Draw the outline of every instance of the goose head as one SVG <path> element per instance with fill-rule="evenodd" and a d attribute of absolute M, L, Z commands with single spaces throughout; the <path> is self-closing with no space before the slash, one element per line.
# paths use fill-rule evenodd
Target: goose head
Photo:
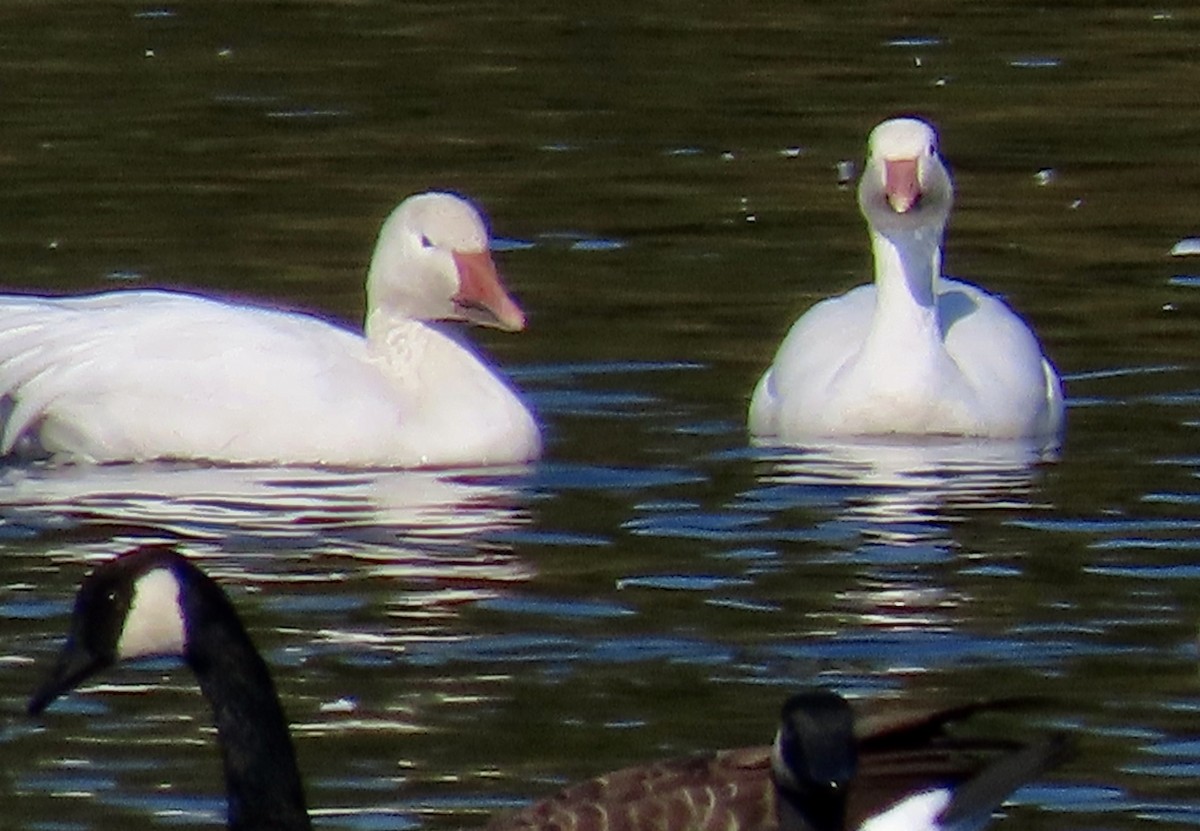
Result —
<path fill-rule="evenodd" d="M 186 656 L 188 640 L 181 598 L 181 582 L 190 566 L 178 555 L 168 549 L 150 546 L 130 553 L 91 573 L 82 584 L 77 596 L 66 644 L 48 678 L 33 696 L 29 704 L 30 714 L 38 714 L 57 698 L 75 688 L 87 678 L 120 661 L 162 655 Z"/>
<path fill-rule="evenodd" d="M 464 199 L 449 193 L 431 192 L 411 196 L 396 208 L 382 225 L 367 278 L 368 316 L 380 313 L 421 320 L 458 320 L 518 332 L 525 327 L 525 315 L 504 288 L 491 256 L 488 231 L 478 211 Z"/>
<path fill-rule="evenodd" d="M 811 690 L 790 697 L 782 708 L 780 723 L 772 748 L 771 770 L 778 796 L 777 807 L 780 828 L 785 830 L 840 831 L 845 825 L 848 789 L 857 771 L 857 743 L 854 731 L 854 715 L 849 705 L 840 695 L 824 690 Z"/>
<path fill-rule="evenodd" d="M 126 553 L 97 567 L 83 582 L 77 596 L 67 640 L 49 676 L 33 695 L 27 708 L 34 716 L 94 674 L 121 660 L 157 655 L 180 655 L 193 671 L 212 709 L 225 772 L 229 829 L 272 829 L 276 831 L 311 831 L 303 788 L 285 717 L 267 667 L 253 645 L 228 597 L 218 585 L 182 555 L 165 546 L 146 546 Z"/>
<path fill-rule="evenodd" d="M 931 230 L 940 236 L 948 218 L 953 199 L 953 186 L 949 173 L 939 155 L 936 131 L 928 124 L 915 118 L 897 118 L 880 123 L 871 133 L 868 143 L 868 154 L 858 191 L 860 209 L 872 228 L 886 235 L 917 234 Z"/>

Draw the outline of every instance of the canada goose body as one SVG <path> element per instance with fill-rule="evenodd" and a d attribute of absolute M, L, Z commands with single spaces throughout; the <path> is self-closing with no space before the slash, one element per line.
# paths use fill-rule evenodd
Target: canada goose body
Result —
<path fill-rule="evenodd" d="M 572 786 L 516 812 L 495 816 L 487 831 L 854 831 L 964 831 L 980 828 L 1011 792 L 1061 760 L 1066 752 L 1065 738 L 1057 735 L 1041 736 L 1026 743 L 992 738 L 955 738 L 949 729 L 978 713 L 1006 704 L 985 702 L 949 708 L 910 707 L 879 715 L 856 715 L 842 697 L 824 690 L 797 694 L 785 704 L 774 745 L 719 751 L 623 769 Z"/>
<path fill-rule="evenodd" d="M 998 807 L 1015 790 L 1063 759 L 1067 752 L 1066 738 L 1059 734 L 1044 735 L 1025 743 L 994 740 L 970 742 L 951 739 L 940 728 L 970 713 L 971 709 L 934 713 L 924 726 L 916 722 L 894 733 L 856 737 L 854 715 L 847 701 L 834 693 L 820 689 L 794 695 L 785 703 L 772 752 L 772 774 L 779 831 L 966 831 L 983 827 Z"/>
<path fill-rule="evenodd" d="M 784 707 L 776 740 L 772 745 L 722 751 L 624 769 L 573 786 L 520 810 L 494 817 L 488 831 L 845 831 L 861 827 L 869 831 L 892 831 L 896 817 L 918 817 L 924 824 L 901 826 L 899 831 L 965 831 L 960 818 L 981 824 L 1010 792 L 1060 759 L 1064 748 L 1058 738 L 1022 744 L 1010 740 L 954 738 L 947 728 L 993 706 L 985 703 L 951 708 L 912 708 L 878 717 L 855 714 L 841 697 L 822 690 L 794 696 Z M 67 640 L 49 676 L 32 697 L 28 709 L 35 715 L 90 676 L 118 661 L 153 655 L 180 655 L 194 673 L 213 710 L 227 787 L 229 828 L 239 831 L 308 831 L 310 827 L 301 779 L 284 715 L 267 668 L 222 589 L 184 557 L 165 547 L 144 547 L 102 564 L 84 580 L 76 599 Z"/>

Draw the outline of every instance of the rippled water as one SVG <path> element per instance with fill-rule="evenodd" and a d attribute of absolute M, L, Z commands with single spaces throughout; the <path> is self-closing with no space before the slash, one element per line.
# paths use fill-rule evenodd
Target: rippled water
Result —
<path fill-rule="evenodd" d="M 1028 721 L 1075 731 L 1081 750 L 1058 774 L 1020 792 L 1005 828 L 1118 828 L 1200 822 L 1198 607 L 1200 373 L 1196 359 L 1198 260 L 1166 256 L 1178 240 L 1197 235 L 1196 13 L 1186 6 L 923 3 L 901 13 L 887 3 L 710 5 L 660 1 L 602 11 L 587 3 L 197 3 L 169 6 L 1 3 L 0 273 L 10 290 L 76 290 L 162 284 L 266 299 L 356 321 L 364 269 L 378 221 L 409 191 L 449 186 L 475 197 L 494 223 L 501 267 L 532 319 L 525 334 L 471 333 L 529 395 L 547 429 L 547 460 L 527 469 L 426 474 L 156 466 L 0 469 L 0 751 L 6 828 L 103 831 L 137 824 L 212 828 L 224 806 L 208 713 L 187 673 L 167 662 L 116 671 L 32 721 L 22 707 L 63 634 L 74 588 L 90 564 L 142 541 L 174 541 L 226 584 L 271 664 L 288 711 L 320 828 L 479 827 L 488 813 L 548 793 L 556 784 L 673 753 L 765 742 L 786 691 L 816 679 L 860 698 L 952 698 L 995 693 L 1045 696 Z M 1004 295 L 1032 322 L 1067 380 L 1070 427 L 1058 452 L 976 442 L 815 446 L 787 453 L 748 447 L 743 425 L 749 391 L 792 319 L 814 300 L 862 281 L 869 270 L 865 232 L 837 169 L 860 159 L 867 130 L 882 117 L 909 110 L 937 121 L 959 190 L 946 259 L 951 270 Z"/>

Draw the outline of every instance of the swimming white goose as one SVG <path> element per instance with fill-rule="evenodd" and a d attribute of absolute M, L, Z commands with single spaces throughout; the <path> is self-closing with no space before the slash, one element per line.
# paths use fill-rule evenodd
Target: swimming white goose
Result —
<path fill-rule="evenodd" d="M 1060 380 L 1029 327 L 1000 299 L 969 283 L 944 277 L 941 272 L 943 235 L 953 199 L 952 181 L 939 156 L 934 129 L 918 119 L 902 118 L 883 122 L 873 130 L 858 191 L 859 206 L 869 226 L 875 265 L 875 282 L 816 304 L 794 324 L 754 392 L 749 411 L 749 430 L 758 439 L 793 445 L 815 437 L 883 435 L 958 435 L 998 438 L 1054 438 L 1063 429 L 1064 407 Z"/>
<path fill-rule="evenodd" d="M 503 288 L 489 252 L 488 232 L 478 212 L 464 200 L 446 193 L 426 193 L 407 198 L 383 224 L 368 273 L 365 335 L 349 331 L 315 317 L 166 291 L 118 291 L 82 297 L 0 296 L 0 454 L 88 462 L 190 459 L 229 463 L 299 464 L 356 467 L 439 467 L 520 463 L 536 458 L 542 449 L 539 429 L 527 407 L 490 366 L 431 321 L 463 320 L 516 332 L 525 326 L 524 314 Z"/>
<path fill-rule="evenodd" d="M 496 816 L 487 831 L 693 831 L 698 828 L 762 831 L 839 831 L 877 819 L 918 814 L 931 824 L 907 826 L 903 831 L 959 831 L 958 819 L 986 820 L 1011 791 L 1059 761 L 1066 751 L 1065 738 L 1053 734 L 1024 743 L 1013 740 L 950 735 L 947 728 L 1001 702 L 970 704 L 952 708 L 911 707 L 874 714 L 854 713 L 839 695 L 813 690 L 788 699 L 774 745 L 715 752 L 625 769 L 572 786 L 518 811 Z M 100 565 L 83 581 L 76 598 L 67 641 L 48 677 L 31 698 L 28 709 L 35 715 L 93 675 L 121 660 L 160 655 L 180 655 L 195 674 L 213 710 L 224 767 L 230 828 L 240 831 L 307 831 L 311 828 L 287 723 L 267 668 L 222 589 L 186 558 L 165 546 L 145 546 Z M 885 823 L 867 831 L 892 831 Z"/>

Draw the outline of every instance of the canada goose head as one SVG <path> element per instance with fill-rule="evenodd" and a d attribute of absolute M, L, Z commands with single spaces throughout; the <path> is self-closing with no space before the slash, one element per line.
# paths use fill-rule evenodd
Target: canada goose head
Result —
<path fill-rule="evenodd" d="M 421 320 L 458 320 L 517 332 L 525 327 L 525 315 L 503 286 L 490 252 L 488 230 L 478 211 L 467 201 L 451 193 L 427 192 L 406 198 L 383 223 L 371 262 L 367 282 L 368 325 L 375 314 L 392 315 Z"/>
<path fill-rule="evenodd" d="M 158 655 L 185 655 L 187 644 L 185 618 L 181 603 L 180 581 L 187 572 L 180 567 L 183 558 L 168 548 L 146 547 L 132 552 L 94 571 L 83 581 L 77 595 L 67 641 L 51 674 L 29 703 L 30 714 L 40 713 L 56 698 L 73 689 L 89 677 L 119 661 Z"/>
<path fill-rule="evenodd" d="M 34 692 L 27 709 L 36 715 L 92 675 L 119 661 L 157 655 L 179 655 L 193 671 L 212 708 L 224 767 L 229 827 L 241 831 L 311 831 L 303 789 L 286 720 L 268 669 L 246 633 L 231 602 L 219 586 L 183 556 L 165 546 L 145 546 L 99 565 L 83 582 L 76 599 L 66 642 L 46 681 Z"/>
<path fill-rule="evenodd" d="M 777 796 L 777 812 L 781 829 L 807 828 L 823 831 L 842 828 L 845 821 L 849 786 L 857 771 L 857 744 L 854 732 L 854 715 L 849 705 L 840 695 L 824 690 L 811 690 L 790 697 L 782 708 L 779 727 L 772 748 L 771 769 Z"/>

